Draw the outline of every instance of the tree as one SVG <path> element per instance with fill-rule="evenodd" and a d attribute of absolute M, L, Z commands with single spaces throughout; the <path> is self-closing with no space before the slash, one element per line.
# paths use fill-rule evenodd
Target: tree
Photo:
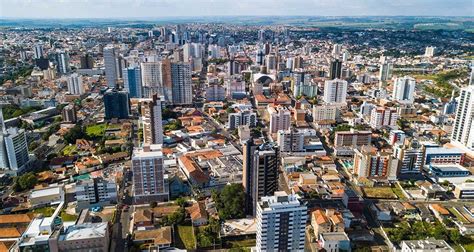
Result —
<path fill-rule="evenodd" d="M 155 201 L 154 201 L 150 203 L 150 208 L 155 208 L 157 206 L 157 202 Z"/>
<path fill-rule="evenodd" d="M 15 178 L 14 189 L 16 191 L 22 191 L 24 190 L 33 188 L 36 184 L 37 183 L 37 179 L 34 173 L 30 172 Z"/>
<path fill-rule="evenodd" d="M 76 140 L 84 138 L 86 135 L 81 126 L 80 125 L 76 125 L 68 131 L 64 136 L 64 139 L 66 143 L 71 144 L 75 144 Z"/>
<path fill-rule="evenodd" d="M 181 207 L 186 207 L 187 202 L 185 198 L 181 197 L 177 199 L 176 200 L 176 204 L 177 204 Z"/>
<path fill-rule="evenodd" d="M 219 213 L 220 218 L 224 220 L 229 219 L 241 218 L 245 217 L 244 208 L 243 208 L 245 201 L 245 193 L 242 184 L 229 184 L 231 185 L 226 185 L 220 194 L 218 198 L 218 203 L 217 201 Z"/>

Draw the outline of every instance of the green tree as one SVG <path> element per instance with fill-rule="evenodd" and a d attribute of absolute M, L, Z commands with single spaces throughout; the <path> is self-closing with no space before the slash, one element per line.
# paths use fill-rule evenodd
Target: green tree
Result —
<path fill-rule="evenodd" d="M 22 191 L 24 190 L 33 188 L 36 184 L 37 183 L 37 179 L 34 173 L 30 172 L 31 173 L 27 173 L 15 178 L 14 189 L 16 191 Z"/>
<path fill-rule="evenodd" d="M 245 201 L 245 193 L 242 184 L 229 184 L 231 185 L 226 185 L 220 194 L 217 202 L 218 206 L 219 214 L 220 218 L 224 220 L 230 219 L 241 218 L 245 217 L 244 208 L 243 208 Z"/>
<path fill-rule="evenodd" d="M 64 139 L 66 143 L 71 144 L 75 144 L 75 143 L 77 139 L 85 138 L 86 135 L 81 126 L 82 125 L 76 125 L 68 131 L 64 136 Z"/>

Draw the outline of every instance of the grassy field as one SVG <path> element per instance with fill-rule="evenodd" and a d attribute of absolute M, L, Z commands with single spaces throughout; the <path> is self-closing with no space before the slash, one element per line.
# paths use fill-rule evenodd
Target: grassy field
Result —
<path fill-rule="evenodd" d="M 178 225 L 177 228 L 177 235 L 176 239 L 177 247 L 182 248 L 184 248 L 188 250 L 192 250 L 195 249 L 195 239 L 192 226 L 188 226 Z"/>
<path fill-rule="evenodd" d="M 104 122 L 103 124 L 99 124 L 87 126 L 86 129 L 86 134 L 90 137 L 94 138 L 98 137 L 102 137 L 104 133 L 106 128 L 106 124 Z"/>
<path fill-rule="evenodd" d="M 78 216 L 69 214 L 63 211 L 64 212 L 61 212 L 60 216 L 63 221 L 65 222 L 74 221 L 76 220 Z"/>
<path fill-rule="evenodd" d="M 448 81 L 459 78 L 464 76 L 467 74 L 465 71 L 457 70 L 453 70 L 451 71 L 446 71 L 434 74 L 420 75 L 413 76 L 418 80 L 424 79 L 427 80 L 432 80 L 434 83 L 434 85 L 426 86 L 424 88 L 425 91 L 429 93 L 438 97 L 445 98 L 449 98 L 454 88 Z"/>
<path fill-rule="evenodd" d="M 33 213 L 37 214 L 41 214 L 45 217 L 49 217 L 52 216 L 55 210 L 55 208 L 49 207 L 41 207 L 43 208 L 38 208 L 33 210 Z"/>
<path fill-rule="evenodd" d="M 391 187 L 375 187 L 371 188 L 367 187 L 365 187 L 364 186 L 363 191 L 366 197 L 371 198 L 393 199 L 397 199 L 397 195 L 393 192 Z"/>
<path fill-rule="evenodd" d="M 64 156 L 68 156 L 73 155 L 74 152 L 77 152 L 77 146 L 75 145 L 68 145 L 63 148 L 62 152 Z"/>
<path fill-rule="evenodd" d="M 392 189 L 393 193 L 401 200 L 407 200 L 407 199 L 403 193 L 403 192 L 399 185 L 396 184 Z"/>
<path fill-rule="evenodd" d="M 250 251 L 250 248 L 256 246 L 256 239 L 248 239 L 244 240 L 234 241 L 229 241 L 228 244 L 232 245 L 229 247 L 234 248 L 242 248 L 247 251 L 247 250 Z"/>

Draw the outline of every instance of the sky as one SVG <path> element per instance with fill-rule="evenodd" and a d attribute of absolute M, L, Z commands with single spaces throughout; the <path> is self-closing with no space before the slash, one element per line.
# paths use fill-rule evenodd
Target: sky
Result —
<path fill-rule="evenodd" d="M 293 15 L 316 16 L 394 16 L 398 15 L 413 16 L 474 16 L 474 0 L 0 0 L 0 17 L 33 18 L 155 18 L 178 17 L 227 16 L 289 16 Z"/>

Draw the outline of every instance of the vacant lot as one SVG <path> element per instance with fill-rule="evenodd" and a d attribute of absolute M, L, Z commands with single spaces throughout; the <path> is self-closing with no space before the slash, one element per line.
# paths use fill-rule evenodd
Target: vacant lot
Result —
<path fill-rule="evenodd" d="M 391 187 L 374 187 L 370 188 L 368 187 L 364 187 L 366 188 L 362 188 L 364 195 L 369 198 L 373 198 L 390 199 L 397 199 L 397 197 L 393 191 Z"/>

